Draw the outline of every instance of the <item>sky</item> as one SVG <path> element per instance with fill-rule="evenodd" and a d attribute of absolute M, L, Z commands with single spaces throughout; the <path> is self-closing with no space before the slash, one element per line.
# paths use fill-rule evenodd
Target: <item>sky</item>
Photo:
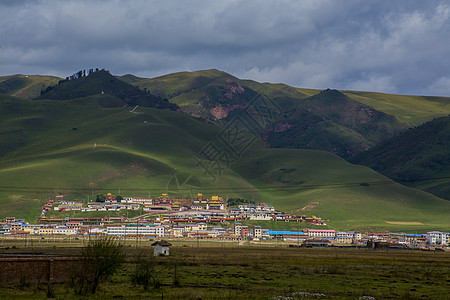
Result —
<path fill-rule="evenodd" d="M 0 76 L 16 74 L 68 76 L 82 69 L 104 68 L 116 75 L 132 74 L 142 77 L 150 78 L 174 72 L 210 69 L 219 69 L 242 79 L 251 79 L 261 82 L 283 83 L 303 88 L 375 91 L 398 94 L 450 96 L 450 1 L 426 0 L 238 0 L 128 0 L 124 1 L 82 0 L 0 0 Z"/>

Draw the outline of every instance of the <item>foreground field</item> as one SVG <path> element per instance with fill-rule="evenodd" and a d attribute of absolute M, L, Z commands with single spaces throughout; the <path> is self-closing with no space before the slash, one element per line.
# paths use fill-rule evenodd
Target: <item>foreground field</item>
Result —
<path fill-rule="evenodd" d="M 114 298 L 179 299 L 311 299 L 315 298 L 328 299 L 447 299 L 450 288 L 450 254 L 443 252 L 427 252 L 394 250 L 386 251 L 377 251 L 362 249 L 314 249 L 290 248 L 278 245 L 278 247 L 263 247 L 259 246 L 247 247 L 173 247 L 173 256 L 152 258 L 152 249 L 148 247 L 136 248 L 127 245 L 127 262 L 109 282 L 102 284 L 98 292 L 89 298 L 95 299 Z M 21 284 L 0 288 L 0 298 L 47 298 L 48 288 L 45 284 Z M 144 253 L 143 259 L 151 261 L 150 267 L 157 280 L 151 281 L 147 291 L 142 287 L 130 282 L 136 266 L 135 259 L 138 253 Z M 51 296 L 61 299 L 77 299 L 70 284 L 51 284 Z M 66 248 L 40 247 L 38 251 L 42 253 L 75 254 L 79 252 L 79 248 Z M 36 250 L 3 248 L 4 253 L 32 251 Z"/>

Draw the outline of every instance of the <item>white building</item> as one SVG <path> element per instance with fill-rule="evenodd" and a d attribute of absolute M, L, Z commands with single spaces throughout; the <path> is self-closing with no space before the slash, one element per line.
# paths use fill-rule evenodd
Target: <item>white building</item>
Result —
<path fill-rule="evenodd" d="M 248 215 L 250 220 L 271 220 L 273 219 L 273 215 L 269 213 L 253 213 Z"/>
<path fill-rule="evenodd" d="M 354 234 L 349 232 L 336 232 L 335 235 L 335 242 L 339 244 L 352 244 L 354 241 Z"/>
<path fill-rule="evenodd" d="M 185 231 L 190 232 L 199 231 L 203 231 L 207 230 L 207 223 L 200 222 L 202 223 L 193 224 L 189 224 L 185 225 Z"/>
<path fill-rule="evenodd" d="M 450 233 L 445 233 L 437 231 L 430 231 L 432 232 L 427 232 L 426 237 L 427 241 L 429 244 L 442 245 L 449 245 Z"/>
<path fill-rule="evenodd" d="M 105 232 L 109 235 L 116 236 L 134 236 L 138 235 L 142 236 L 163 237 L 165 233 L 164 226 L 160 225 L 146 224 L 147 225 L 137 224 L 126 224 L 128 225 L 112 226 L 108 226 Z"/>
<path fill-rule="evenodd" d="M 240 236 L 242 232 L 242 224 L 240 223 L 235 223 L 234 226 L 234 231 L 233 229 L 234 234 Z"/>
<path fill-rule="evenodd" d="M 165 241 L 158 241 L 152 244 L 153 247 L 154 245 L 154 256 L 167 255 L 171 254 L 170 253 L 170 248 L 168 248 L 172 245 L 169 242 Z"/>
<path fill-rule="evenodd" d="M 53 234 L 64 235 L 75 235 L 77 234 L 77 230 L 73 228 L 69 228 L 65 226 L 58 226 L 54 228 L 53 229 Z"/>
<path fill-rule="evenodd" d="M 255 225 L 253 231 L 253 235 L 254 237 L 259 239 L 260 238 L 262 237 L 262 231 L 261 226 L 259 226 Z"/>
<path fill-rule="evenodd" d="M 322 229 L 324 230 L 316 229 L 307 229 L 307 232 L 309 237 L 326 238 L 334 238 L 336 233 L 335 230 L 328 230 Z"/>
<path fill-rule="evenodd" d="M 146 205 L 153 205 L 153 199 L 151 198 L 126 198 L 122 200 L 121 201 L 121 202 L 126 203 L 134 203 Z"/>

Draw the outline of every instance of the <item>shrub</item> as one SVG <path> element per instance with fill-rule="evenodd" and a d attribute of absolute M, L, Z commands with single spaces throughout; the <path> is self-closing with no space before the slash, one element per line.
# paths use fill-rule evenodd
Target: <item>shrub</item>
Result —
<path fill-rule="evenodd" d="M 74 286 L 76 294 L 80 295 L 88 291 L 90 291 L 94 295 L 98 287 L 99 283 L 114 274 L 124 261 L 125 257 L 123 248 L 115 238 L 109 237 L 90 241 L 86 247 L 82 250 L 82 261 L 75 269 L 72 276 L 72 282 Z"/>

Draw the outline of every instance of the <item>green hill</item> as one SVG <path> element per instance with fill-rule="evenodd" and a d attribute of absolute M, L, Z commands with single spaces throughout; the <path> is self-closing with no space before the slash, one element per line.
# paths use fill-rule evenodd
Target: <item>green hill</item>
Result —
<path fill-rule="evenodd" d="M 226 73 L 216 70 L 177 73 L 151 79 L 141 79 L 133 78 L 133 84 L 147 89 L 179 105 L 182 111 L 190 115 L 206 119 L 223 124 L 247 112 L 249 107 L 259 98 L 263 98 L 270 108 L 263 114 L 270 114 L 269 122 L 265 122 L 260 134 L 271 147 L 281 148 L 315 149 L 328 151 L 346 158 L 365 150 L 407 128 L 407 124 L 402 124 L 394 118 L 366 105 L 354 100 L 339 92 L 329 90 L 320 92 L 315 90 L 299 89 L 280 84 L 262 84 L 248 80 L 241 80 Z M 256 110 L 265 110 L 262 103 L 257 103 Z"/>
<path fill-rule="evenodd" d="M 279 148 L 300 148 L 325 150 L 345 158 L 349 157 L 366 150 L 386 139 L 402 131 L 407 129 L 407 125 L 400 123 L 393 117 L 351 99 L 337 90 L 327 90 L 306 99 L 297 107 L 295 112 L 288 117 L 272 124 L 266 128 L 267 140 L 271 146 Z"/>
<path fill-rule="evenodd" d="M 334 155 L 321 151 L 289 149 L 269 149 L 252 133 L 241 134 L 238 145 L 231 139 L 228 130 L 181 113 L 142 106 L 132 113 L 128 107 L 107 107 L 100 104 L 112 100 L 111 95 L 100 94 L 66 101 L 44 100 L 29 100 L 0 95 L 0 141 L 3 151 L 0 155 L 0 217 L 13 216 L 36 220 L 46 199 L 62 193 L 66 198 L 86 201 L 99 192 L 115 192 L 128 196 L 153 196 L 166 191 L 175 197 L 189 197 L 200 191 L 206 195 L 219 194 L 225 197 L 241 197 L 269 203 L 280 209 L 308 215 L 313 214 L 329 220 L 329 227 L 340 229 L 386 229 L 412 231 L 447 228 L 446 217 L 450 211 L 450 202 L 420 191 L 402 186 L 366 167 L 353 165 Z M 320 203 L 311 211 L 303 211 L 302 208 L 312 202 Z M 247 145 L 237 154 L 232 147 Z"/>
<path fill-rule="evenodd" d="M 262 83 L 250 80 L 243 80 L 221 71 L 213 69 L 191 72 L 180 72 L 150 79 L 134 77 L 132 81 L 126 81 L 132 84 L 149 90 L 153 93 L 176 103 L 182 107 L 186 105 L 199 102 L 204 93 L 202 88 L 205 82 L 223 84 L 227 79 L 237 83 L 242 86 L 246 86 L 256 92 L 271 98 L 285 110 L 299 104 L 308 97 L 318 94 L 320 90 L 296 88 L 284 84 Z M 402 95 L 357 91 L 340 91 L 353 100 L 354 100 L 372 107 L 377 110 L 396 117 L 399 121 L 407 123 L 412 126 L 416 126 L 431 120 L 436 117 L 450 115 L 450 97 L 435 97 Z"/>
<path fill-rule="evenodd" d="M 108 107 L 115 106 L 139 105 L 149 107 L 155 107 L 163 109 L 177 110 L 178 106 L 152 94 L 149 92 L 141 90 L 138 88 L 118 79 L 105 70 L 93 71 L 88 76 L 83 76 L 81 70 L 75 79 L 60 80 L 57 85 L 49 87 L 42 92 L 40 96 L 34 99 L 39 100 L 45 99 L 52 100 L 67 100 L 96 95 L 104 94 L 117 98 L 114 100 L 102 102 Z M 123 101 L 116 101 L 120 99 Z"/>
<path fill-rule="evenodd" d="M 47 88 L 56 84 L 61 78 L 56 77 L 52 76 L 30 75 L 14 75 L 10 76 L 0 76 L 0 94 L 5 94 L 9 95 L 23 98 L 28 99 L 32 99 L 39 96 L 41 91 Z"/>
<path fill-rule="evenodd" d="M 371 92 L 349 91 L 341 91 L 354 100 L 361 102 L 383 112 L 394 116 L 402 122 L 406 122 L 412 126 L 417 126 L 426 122 L 431 121 L 433 118 L 450 115 L 450 97 L 411 96 L 409 95 L 397 95 Z"/>
<path fill-rule="evenodd" d="M 190 103 L 197 103 L 202 96 L 201 85 L 202 81 L 216 81 L 224 83 L 227 78 L 247 87 L 258 93 L 268 96 L 281 106 L 283 102 L 289 107 L 295 106 L 308 97 L 318 94 L 320 90 L 296 88 L 284 84 L 262 83 L 250 80 L 242 80 L 224 72 L 216 70 L 204 70 L 200 71 L 176 73 L 154 78 L 142 78 L 129 74 L 116 77 L 125 82 L 150 91 L 154 94 L 183 106 Z M 340 91 L 353 100 L 363 103 L 387 114 L 395 116 L 400 121 L 415 126 L 419 125 L 438 117 L 450 114 L 450 97 L 437 97 L 402 95 L 357 91 Z M 32 99 L 38 97 L 41 91 L 58 83 L 62 79 L 54 76 L 30 75 L 13 75 L 11 76 L 0 76 L 0 93 L 27 99 Z M 11 82 L 6 82 L 11 78 Z"/>
<path fill-rule="evenodd" d="M 359 155 L 353 159 L 354 162 L 366 165 L 395 180 L 403 183 L 409 186 L 419 188 L 444 198 L 450 200 L 450 117 L 448 116 L 435 119 L 420 126 L 411 129 L 385 142 L 378 145 L 372 149 Z"/>

